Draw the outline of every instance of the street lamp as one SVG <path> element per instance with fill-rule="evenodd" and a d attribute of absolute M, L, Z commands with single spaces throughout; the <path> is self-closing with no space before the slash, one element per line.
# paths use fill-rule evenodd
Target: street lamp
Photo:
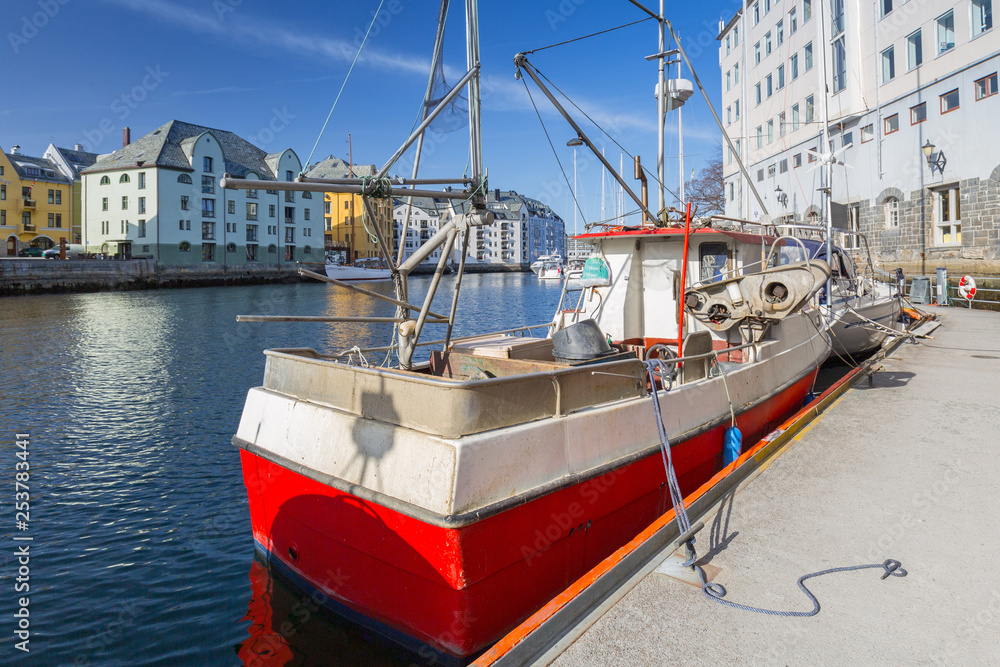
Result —
<path fill-rule="evenodd" d="M 776 198 L 779 204 L 784 208 L 787 204 L 788 195 L 783 192 L 779 185 L 775 191 Z"/>
<path fill-rule="evenodd" d="M 932 175 L 936 168 L 939 173 L 942 172 L 948 160 L 944 156 L 943 151 L 939 151 L 935 154 L 935 148 L 937 147 L 928 140 L 922 148 L 923 153 L 931 170 Z"/>
<path fill-rule="evenodd" d="M 573 148 L 574 162 L 574 181 L 573 185 L 574 213 L 574 237 L 578 231 L 578 223 L 577 218 L 578 206 L 576 198 L 577 196 L 577 153 L 576 148 L 585 144 L 580 137 L 575 137 L 567 141 L 566 145 Z"/>

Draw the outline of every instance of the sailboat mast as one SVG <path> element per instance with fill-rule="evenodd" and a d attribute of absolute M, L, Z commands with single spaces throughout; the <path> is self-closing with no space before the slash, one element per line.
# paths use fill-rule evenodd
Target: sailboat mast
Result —
<path fill-rule="evenodd" d="M 664 211 L 666 207 L 665 198 L 665 106 L 668 95 L 665 72 L 665 65 L 666 59 L 665 52 L 666 30 L 664 22 L 665 0 L 660 0 L 659 9 L 660 20 L 658 22 L 659 31 L 658 52 L 657 120 L 658 142 L 657 165 L 658 189 L 658 215 L 664 215 L 660 220 L 661 225 L 665 222 Z"/>
<path fill-rule="evenodd" d="M 476 0 L 466 0 L 467 56 L 467 68 L 474 73 L 468 83 L 469 120 L 470 130 L 470 151 L 471 177 L 474 182 L 473 187 L 482 193 L 483 183 L 483 170 L 480 107 L 480 58 L 478 22 L 478 4 Z"/>
<path fill-rule="evenodd" d="M 818 23 L 819 41 L 820 47 L 818 57 L 820 109 L 821 121 L 821 145 L 818 152 L 824 161 L 825 172 L 825 187 L 821 189 L 824 196 L 824 220 L 826 231 L 826 257 L 832 268 L 832 219 L 831 215 L 833 160 L 829 137 L 829 117 L 826 55 L 828 46 L 826 27 L 825 7 L 821 4 L 820 10 L 816 12 Z M 832 313 L 832 277 L 828 277 L 826 286 L 827 304 L 828 310 Z"/>

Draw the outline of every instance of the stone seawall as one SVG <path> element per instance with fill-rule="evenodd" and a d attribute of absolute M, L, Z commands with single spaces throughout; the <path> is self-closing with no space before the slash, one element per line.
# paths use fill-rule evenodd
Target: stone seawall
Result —
<path fill-rule="evenodd" d="M 293 282 L 298 280 L 296 265 L 223 266 L 171 266 L 159 265 L 152 259 L 112 260 L 73 260 L 17 259 L 0 259 L 0 295 L 11 295 L 50 292 L 78 292 L 145 289 L 281 282 Z M 308 266 L 315 270 L 319 266 Z"/>
<path fill-rule="evenodd" d="M 217 266 L 209 265 L 185 266 L 158 265 L 153 259 L 111 260 L 93 260 L 89 259 L 59 260 L 28 258 L 0 258 L 0 295 L 12 295 L 51 292 L 81 292 L 270 283 L 289 283 L 301 280 L 297 273 L 298 264 Z M 465 270 L 469 273 L 524 271 L 523 267 L 512 267 L 484 264 L 468 264 Z M 300 264 L 305 268 L 320 273 L 324 272 L 321 264 Z M 433 266 L 428 268 L 414 273 L 433 273 Z"/>

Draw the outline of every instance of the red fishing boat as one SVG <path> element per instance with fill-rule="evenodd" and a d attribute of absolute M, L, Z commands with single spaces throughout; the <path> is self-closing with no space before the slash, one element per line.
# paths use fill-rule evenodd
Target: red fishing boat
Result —
<path fill-rule="evenodd" d="M 466 4 L 470 39 L 468 83 L 472 145 L 471 177 L 454 180 L 466 189 L 433 193 L 466 202 L 425 246 L 403 262 L 379 241 L 396 282 L 395 299 L 371 293 L 396 305 L 396 366 L 368 366 L 357 353 L 323 354 L 311 349 L 267 349 L 263 385 L 250 390 L 234 442 L 240 449 L 255 543 L 267 560 L 338 612 L 428 656 L 464 659 L 482 650 L 671 507 L 652 401 L 658 402 L 681 491 L 693 491 L 723 465 L 723 440 L 735 424 L 748 442 L 764 435 L 802 403 L 830 347 L 819 315 L 807 302 L 830 274 L 823 261 L 761 271 L 770 236 L 741 229 L 687 228 L 652 222 L 594 230 L 580 237 L 594 245 L 594 254 L 576 281 L 565 280 L 563 301 L 543 337 L 514 336 L 509 331 L 454 341 L 450 337 L 464 266 L 459 267 L 450 313 L 434 313 L 432 301 L 452 246 L 470 227 L 491 223 L 478 144 L 478 44 L 474 0 Z M 265 184 L 271 188 L 317 190 L 357 187 L 367 198 L 401 193 L 425 197 L 418 179 L 384 179 L 392 159 L 375 179 L 348 183 L 309 179 Z M 407 274 L 439 245 L 445 248 L 423 305 L 408 303 Z M 444 343 L 422 364 L 412 357 L 427 324 L 447 325 Z M 259 182 L 227 178 L 224 187 L 260 188 Z M 338 315 L 309 321 L 371 321 Z"/>

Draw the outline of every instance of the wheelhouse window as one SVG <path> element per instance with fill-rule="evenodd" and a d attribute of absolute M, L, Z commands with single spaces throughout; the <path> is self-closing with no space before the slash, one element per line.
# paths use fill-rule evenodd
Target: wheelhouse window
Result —
<path fill-rule="evenodd" d="M 700 274 L 700 282 L 705 283 L 715 282 L 726 278 L 728 266 L 728 247 L 726 243 L 710 242 L 712 243 L 702 243 L 699 248 Z"/>

